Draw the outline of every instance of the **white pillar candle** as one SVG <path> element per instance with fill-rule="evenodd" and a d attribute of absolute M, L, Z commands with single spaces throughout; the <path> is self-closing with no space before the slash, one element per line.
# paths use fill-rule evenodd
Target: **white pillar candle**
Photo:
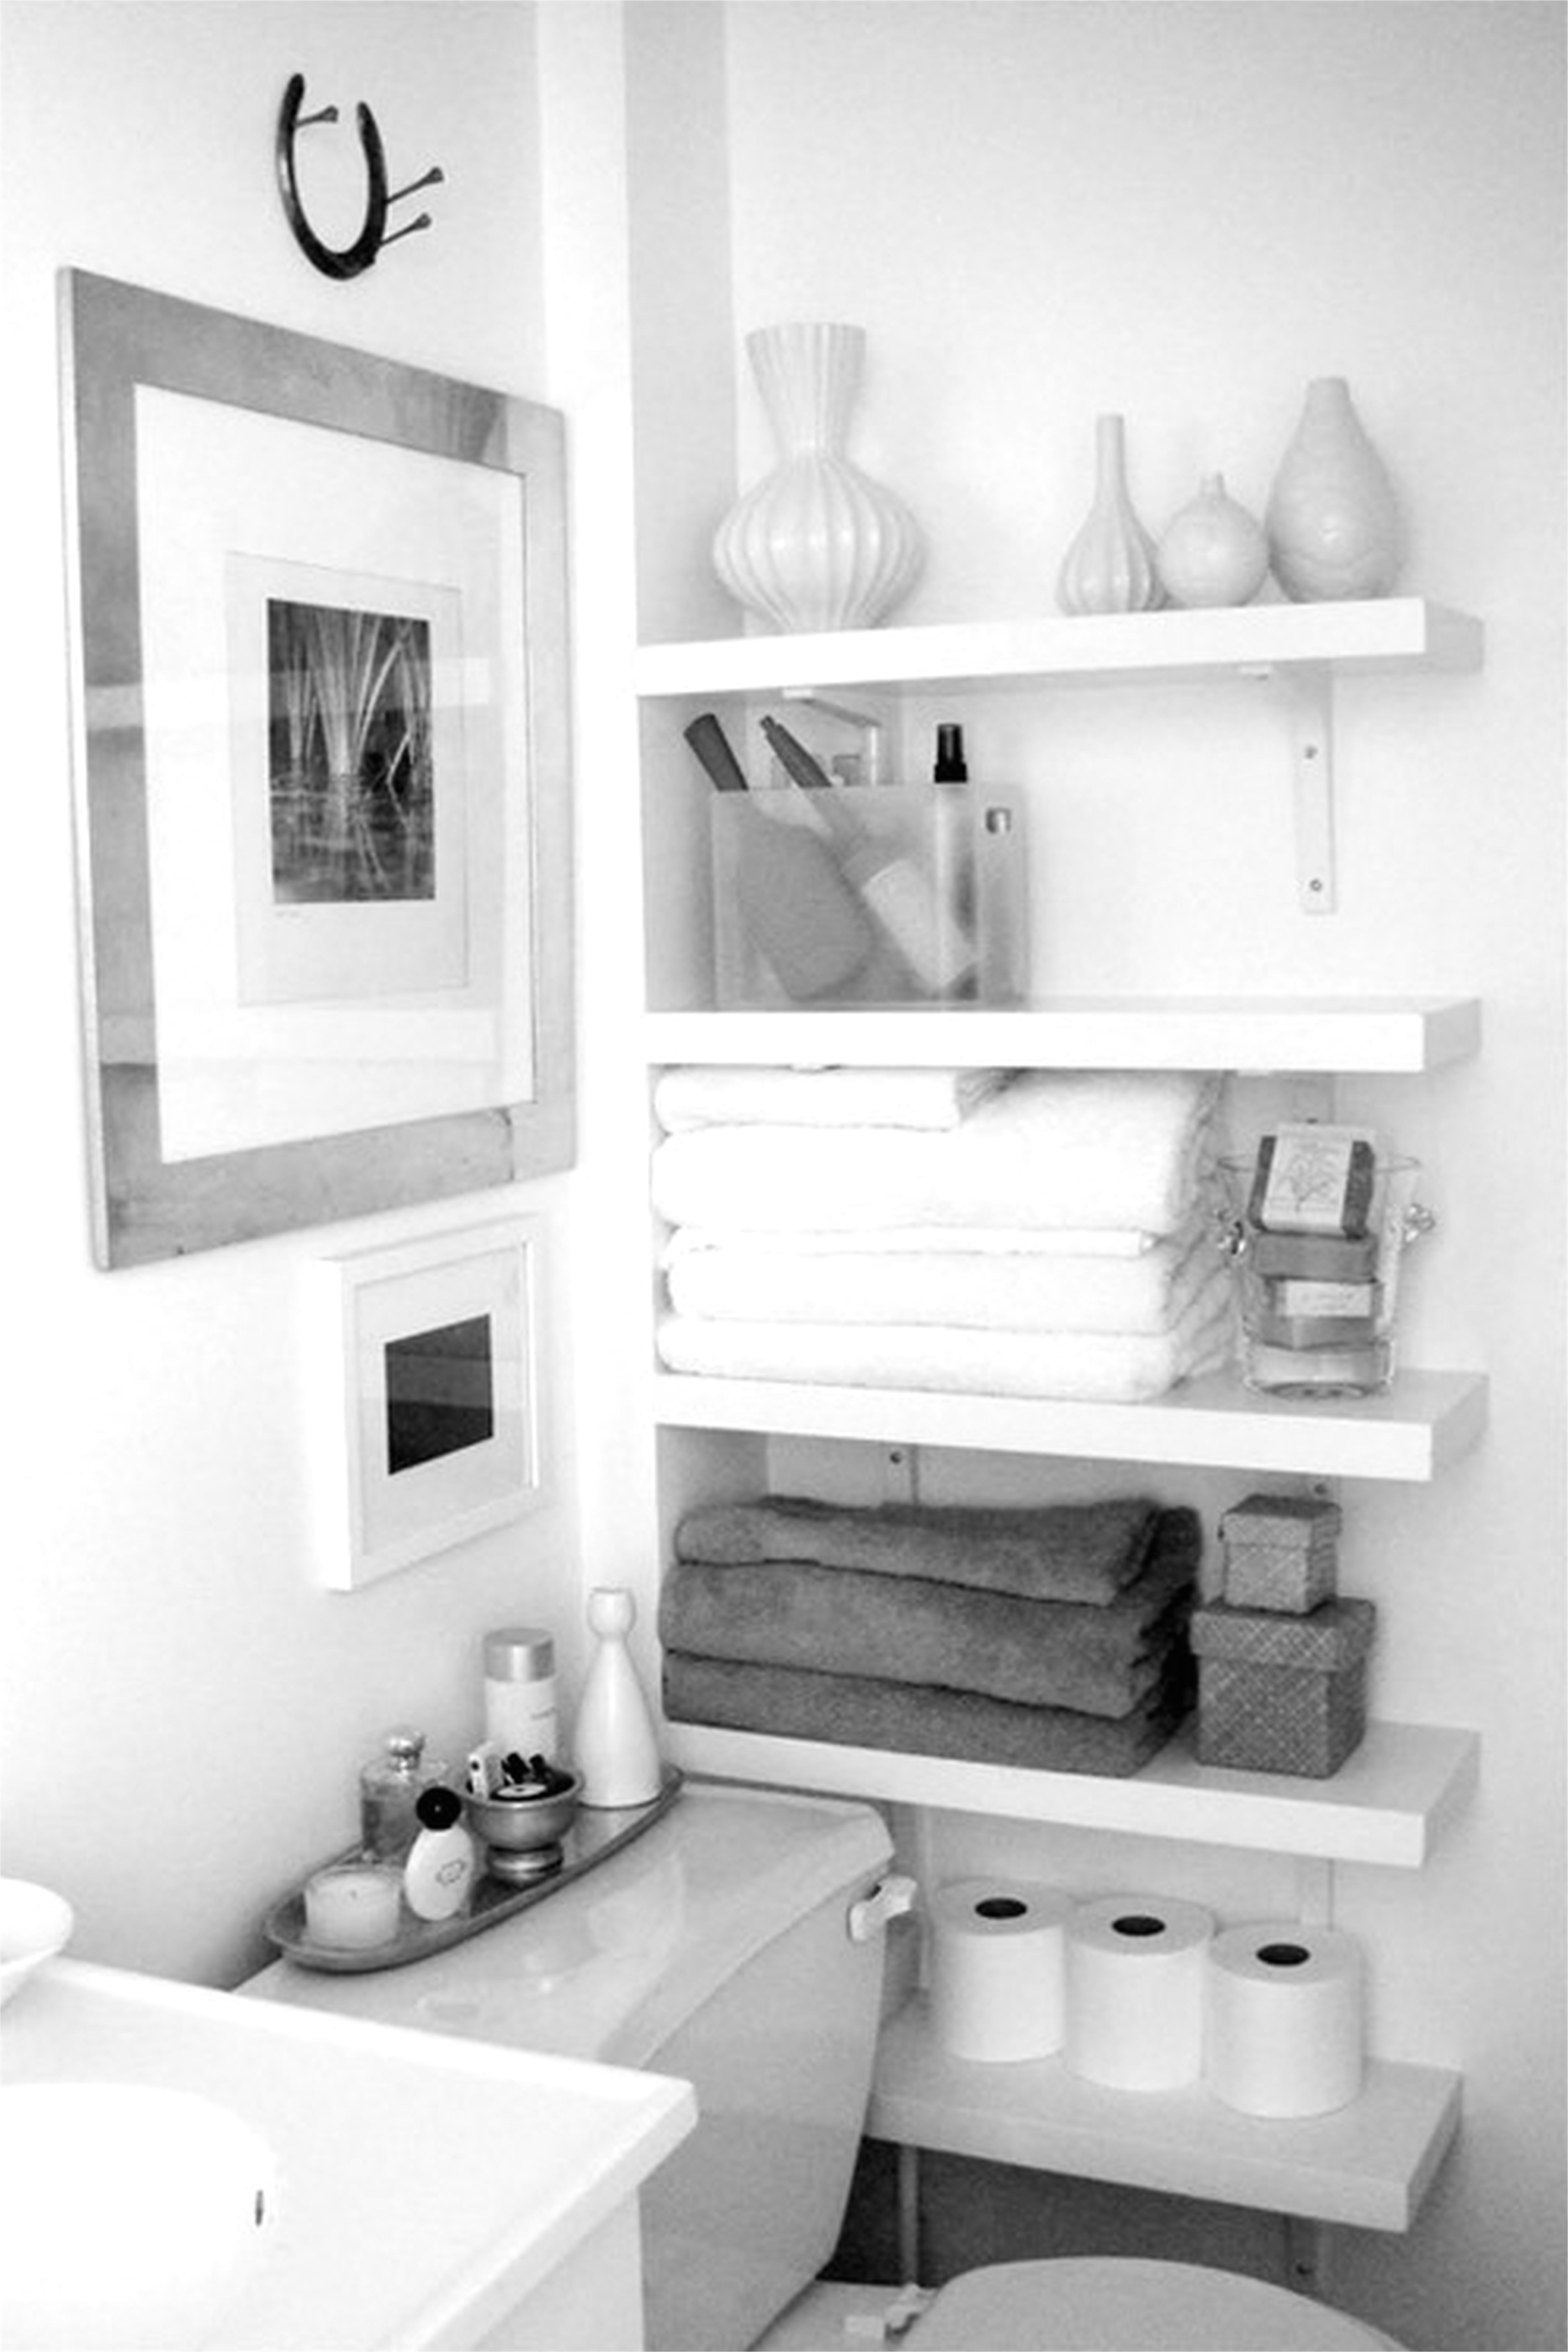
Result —
<path fill-rule="evenodd" d="M 304 1887 L 306 1928 L 311 1942 L 339 1949 L 369 1949 L 391 1939 L 397 1930 L 401 1878 L 397 1873 L 366 1864 L 350 1864 L 328 1867 L 315 1874 Z"/>

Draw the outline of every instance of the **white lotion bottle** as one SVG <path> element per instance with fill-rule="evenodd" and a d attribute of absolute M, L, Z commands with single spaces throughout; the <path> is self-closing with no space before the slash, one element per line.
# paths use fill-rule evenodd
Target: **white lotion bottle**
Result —
<path fill-rule="evenodd" d="M 636 1597 L 625 1588 L 595 1588 L 589 1594 L 585 1618 L 598 1643 L 584 1688 L 574 1727 L 574 1758 L 583 1783 L 579 1801 L 591 1809 L 629 1807 L 651 1802 L 661 1792 L 662 1769 L 653 1720 L 626 1645 L 626 1636 L 636 1622 Z"/>
<path fill-rule="evenodd" d="M 536 1627 L 512 1626 L 493 1630 L 483 1640 L 485 1736 L 505 1754 L 519 1753 L 528 1759 L 539 1753 L 553 1762 L 559 1748 L 553 1638 L 549 1633 Z"/>
<path fill-rule="evenodd" d="M 452 1918 L 468 1904 L 477 1874 L 476 1843 L 464 1825 L 462 1800 L 450 1789 L 438 1785 L 425 1790 L 416 1801 L 416 1815 L 421 1825 L 404 1869 L 404 1895 L 409 1908 L 419 1919 L 435 1922 Z"/>

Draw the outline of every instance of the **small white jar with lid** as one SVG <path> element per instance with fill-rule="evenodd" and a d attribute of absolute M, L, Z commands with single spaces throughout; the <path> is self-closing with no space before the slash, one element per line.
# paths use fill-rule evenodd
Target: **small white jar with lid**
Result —
<path fill-rule="evenodd" d="M 491 1631 L 484 1642 L 484 1705 L 486 1737 L 504 1753 L 556 1760 L 559 1743 L 553 1638 L 549 1633 L 534 1627 L 516 1626 Z"/>

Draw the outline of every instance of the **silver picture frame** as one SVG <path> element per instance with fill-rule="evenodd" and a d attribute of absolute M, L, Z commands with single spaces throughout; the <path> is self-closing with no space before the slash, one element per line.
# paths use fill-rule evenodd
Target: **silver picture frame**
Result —
<path fill-rule="evenodd" d="M 570 1166 L 575 1149 L 564 434 L 557 411 L 405 364 L 85 272 L 66 270 L 60 284 L 81 951 L 94 1256 L 113 1269 L 506 1184 Z"/>

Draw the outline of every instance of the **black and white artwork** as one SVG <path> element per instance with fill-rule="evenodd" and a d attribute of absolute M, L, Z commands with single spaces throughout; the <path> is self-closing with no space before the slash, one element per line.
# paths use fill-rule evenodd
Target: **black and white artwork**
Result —
<path fill-rule="evenodd" d="M 430 899 L 437 894 L 431 627 L 422 616 L 268 599 L 268 772 L 272 889 L 277 903 L 310 904 Z"/>

